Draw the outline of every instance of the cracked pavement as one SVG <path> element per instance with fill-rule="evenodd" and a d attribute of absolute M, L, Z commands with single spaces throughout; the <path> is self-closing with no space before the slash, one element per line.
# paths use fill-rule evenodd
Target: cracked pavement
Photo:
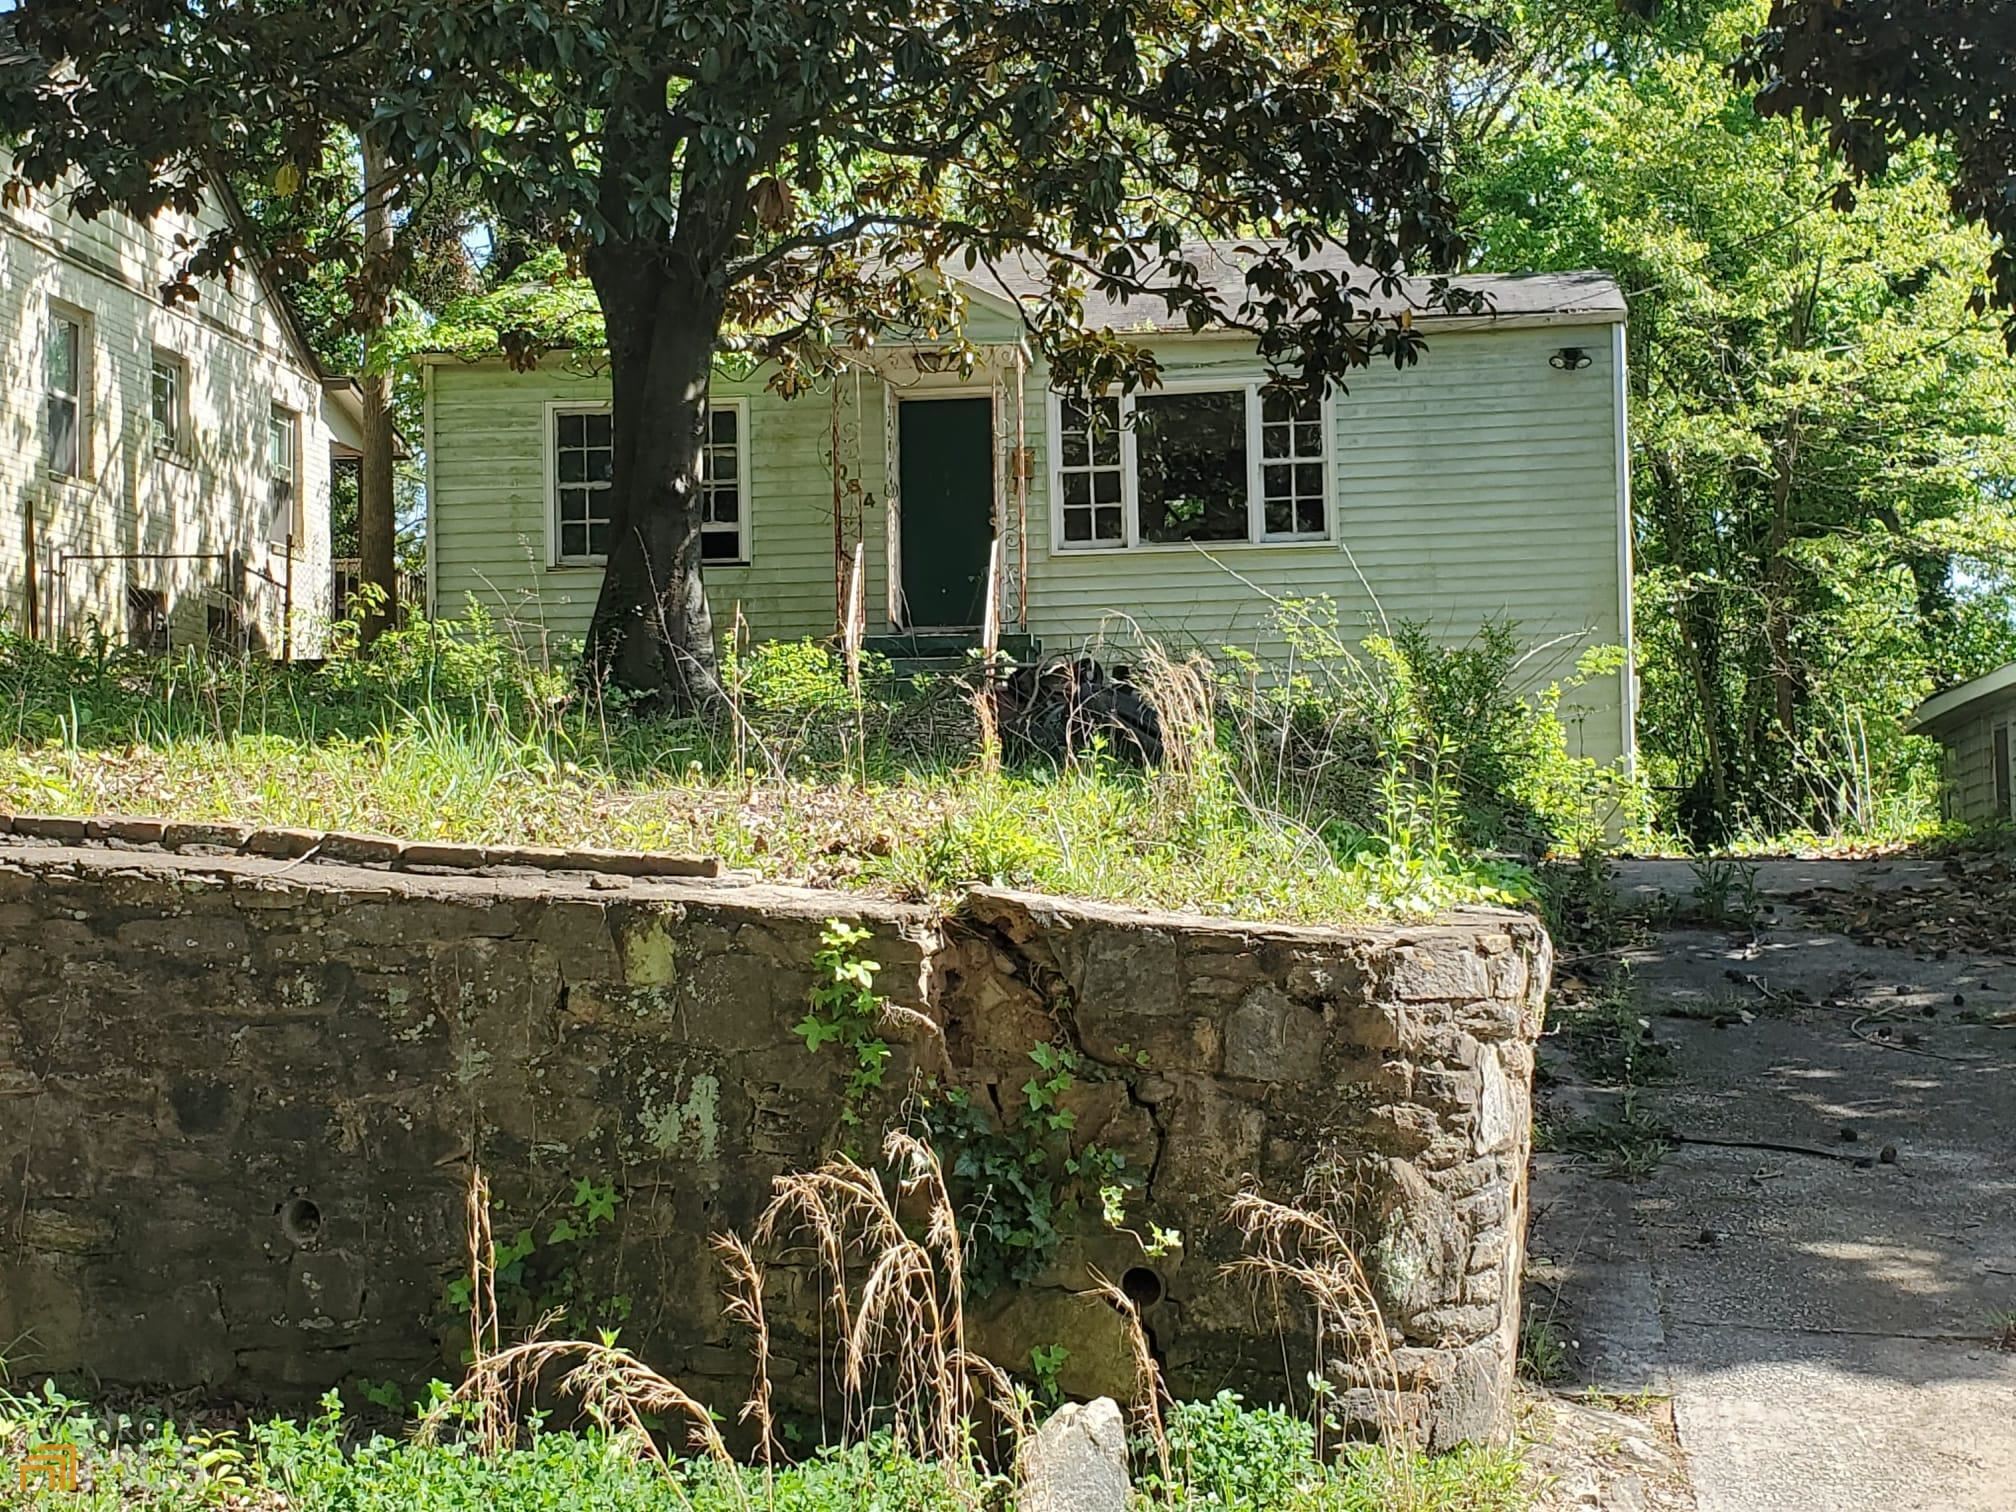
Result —
<path fill-rule="evenodd" d="M 1680 1136 L 1728 1142 L 1676 1145 L 1645 1180 L 1623 1183 L 1561 1154 L 1535 1156 L 1528 1304 L 1562 1332 L 1576 1384 L 1669 1394 L 1700 1512 L 2003 1512 L 2016 1508 L 2016 1357 L 1997 1337 L 2016 1315 L 2016 940 L 1918 953 L 1855 943 L 1810 920 L 1811 888 L 1865 889 L 1879 909 L 1886 890 L 1950 888 L 1961 910 L 1966 892 L 1931 861 L 1894 859 L 1760 863 L 1755 879 L 1763 920 L 1756 931 L 1667 926 L 1627 953 L 1641 1010 L 1671 1053 L 1673 1081 L 1638 1093 L 1639 1106 Z M 1550 1038 L 1543 1050 L 1555 1117 L 1615 1106 L 1614 1092 L 1582 1084 L 1564 1046 Z M 1617 881 L 1627 897 L 1685 899 L 1694 883 L 1686 862 L 1622 862 Z"/>

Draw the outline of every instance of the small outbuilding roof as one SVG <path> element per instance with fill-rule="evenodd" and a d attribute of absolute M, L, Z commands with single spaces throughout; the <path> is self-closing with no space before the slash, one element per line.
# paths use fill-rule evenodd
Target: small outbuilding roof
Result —
<path fill-rule="evenodd" d="M 1594 270 L 1525 274 L 1471 272 L 1448 275 L 1451 288 L 1483 296 L 1482 311 L 1429 309 L 1430 278 L 1406 277 L 1394 295 L 1387 297 L 1376 275 L 1331 243 L 1296 261 L 1305 270 L 1329 272 L 1370 292 L 1369 305 L 1388 314 L 1411 308 L 1422 323 L 1472 326 L 1618 323 L 1627 317 L 1622 291 L 1612 276 Z M 1243 240 L 1202 240 L 1184 243 L 1180 255 L 1197 268 L 1200 282 L 1229 310 L 1236 310 L 1246 295 L 1248 266 L 1285 244 L 1256 238 Z M 1190 328 L 1182 313 L 1171 314 L 1163 300 L 1152 295 L 1124 301 L 1091 291 L 1085 301 L 1085 321 L 1092 326 L 1188 332 Z M 965 282 L 985 293 L 1019 302 L 1038 300 L 1048 290 L 1041 263 L 1011 258 L 965 275 Z"/>
<path fill-rule="evenodd" d="M 1938 735 L 1971 713 L 1976 705 L 1999 694 L 2016 694 L 2016 661 L 1925 700 L 1915 712 L 1910 729 L 1914 733 Z"/>

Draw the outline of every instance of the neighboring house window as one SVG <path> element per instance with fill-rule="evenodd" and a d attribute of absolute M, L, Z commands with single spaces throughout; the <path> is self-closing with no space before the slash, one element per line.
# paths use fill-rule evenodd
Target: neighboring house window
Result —
<path fill-rule="evenodd" d="M 1057 479 L 1059 544 L 1064 550 L 1166 545 L 1260 543 L 1323 540 L 1330 534 L 1328 428 L 1322 396 L 1312 392 L 1269 388 L 1257 383 L 1167 388 L 1126 398 L 1059 399 Z"/>
<path fill-rule="evenodd" d="M 295 411 L 277 404 L 271 408 L 269 419 L 269 463 L 270 497 L 269 541 L 283 545 L 300 535 L 300 478 L 299 417 Z"/>
<path fill-rule="evenodd" d="M 82 315 L 62 309 L 50 310 L 45 347 L 46 440 L 45 461 L 49 471 L 64 477 L 80 477 L 88 460 L 85 441 L 86 416 L 86 378 L 89 349 L 87 323 Z"/>
<path fill-rule="evenodd" d="M 706 419 L 707 428 L 703 459 L 702 559 L 708 562 L 731 563 L 745 562 L 749 559 L 744 457 L 745 428 L 742 405 L 731 402 L 710 403 Z"/>
<path fill-rule="evenodd" d="M 1065 400 L 1060 405 L 1059 461 L 1063 539 L 1065 545 L 1125 544 L 1124 494 L 1120 403 L 1116 397 Z"/>
<path fill-rule="evenodd" d="M 607 409 L 555 409 L 552 422 L 552 487 L 556 565 L 595 564 L 606 560 L 610 544 L 610 493 L 613 476 L 613 421 Z M 749 560 L 749 512 L 746 411 L 738 400 L 709 405 L 702 455 L 701 545 L 703 561 L 724 564 Z"/>
<path fill-rule="evenodd" d="M 186 366 L 179 356 L 159 348 L 153 350 L 150 383 L 150 414 L 154 446 L 158 453 L 175 454 L 183 452 L 186 442 L 186 409 L 187 375 Z"/>
<path fill-rule="evenodd" d="M 607 558 L 610 530 L 609 504 L 613 470 L 613 422 L 608 410 L 559 410 L 553 417 L 554 497 L 557 550 L 554 558 L 560 562 L 592 562 Z"/>
<path fill-rule="evenodd" d="M 2005 724 L 1993 728 L 1991 749 L 1995 814 L 2003 819 L 2016 818 L 2016 795 L 2012 795 L 2012 788 L 2016 788 L 2016 753 L 2011 753 L 2012 726 Z"/>

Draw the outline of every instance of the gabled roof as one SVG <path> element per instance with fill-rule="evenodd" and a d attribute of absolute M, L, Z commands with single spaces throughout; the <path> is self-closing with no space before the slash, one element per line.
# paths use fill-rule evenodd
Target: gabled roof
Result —
<path fill-rule="evenodd" d="M 2016 692 L 2016 661 L 1925 700 L 1915 711 L 1910 728 L 1911 732 L 1937 735 L 1967 717 L 1976 705 L 1999 694 Z"/>
<path fill-rule="evenodd" d="M 1352 260 L 1342 248 L 1329 243 L 1295 262 L 1301 269 L 1331 273 L 1369 292 L 1368 308 L 1390 314 L 1411 308 L 1418 322 L 1454 326 L 1618 323 L 1626 318 L 1626 302 L 1614 278 L 1596 271 L 1532 274 L 1461 273 L 1448 276 L 1451 288 L 1481 295 L 1486 308 L 1476 313 L 1427 308 L 1431 281 L 1426 277 L 1406 277 L 1395 296 L 1386 296 L 1374 273 Z M 1192 241 L 1182 245 L 1181 256 L 1197 268 L 1200 283 L 1229 311 L 1236 311 L 1245 298 L 1249 265 L 1285 243 L 1255 238 Z M 1124 301 L 1091 291 L 1085 301 L 1085 321 L 1090 326 L 1189 333 L 1188 321 L 1179 313 L 1171 315 L 1164 300 L 1153 295 Z M 1026 258 L 997 261 L 960 277 L 978 293 L 1010 307 L 1042 298 L 1047 288 L 1042 262 Z"/>

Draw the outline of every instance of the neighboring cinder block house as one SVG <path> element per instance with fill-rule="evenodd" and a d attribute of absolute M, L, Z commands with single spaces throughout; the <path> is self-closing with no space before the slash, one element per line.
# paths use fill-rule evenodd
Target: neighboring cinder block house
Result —
<path fill-rule="evenodd" d="M 160 293 L 182 252 L 232 213 L 220 200 L 192 219 L 168 211 L 146 222 L 115 212 L 88 221 L 71 212 L 62 194 L 16 188 L 0 201 L 0 514 L 0 611 L 14 627 L 50 639 L 98 630 L 151 646 L 224 636 L 276 655 L 315 655 L 326 631 L 329 597 L 329 479 L 333 456 L 356 455 L 361 416 L 354 384 L 324 375 L 277 293 L 254 273 L 201 285 L 197 302 L 165 306 Z"/>
<path fill-rule="evenodd" d="M 1917 711 L 1912 730 L 1939 740 L 1944 750 L 1942 809 L 1946 818 L 1973 823 L 2016 820 L 2016 741 L 2016 662 L 1926 700 Z"/>
<path fill-rule="evenodd" d="M 739 608 L 757 638 L 834 634 L 856 545 L 864 550 L 870 635 L 970 638 L 983 619 L 990 555 L 998 552 L 998 624 L 1050 654 L 1091 650 L 1133 628 L 1179 646 L 1236 647 L 1277 660 L 1289 651 L 1273 626 L 1279 599 L 1331 596 L 1352 642 L 1386 622 L 1417 620 L 1457 642 L 1491 619 L 1515 621 L 1524 640 L 1550 646 L 1523 669 L 1535 684 L 1562 678 L 1585 647 L 1630 644 L 1623 298 L 1607 276 L 1462 278 L 1491 301 L 1491 315 L 1420 317 L 1429 351 L 1417 367 L 1366 369 L 1328 398 L 1298 402 L 1262 389 L 1267 375 L 1248 338 L 1177 331 L 1135 306 L 1091 305 L 1088 322 L 1151 334 L 1165 381 L 1153 391 L 1077 404 L 1056 395 L 1026 345 L 1015 300 L 992 279 L 969 288 L 969 338 L 983 350 L 979 369 L 962 375 L 932 346 L 885 347 L 821 393 L 785 401 L 754 377 L 717 376 L 712 389 L 705 574 L 719 624 Z M 553 354 L 529 374 L 496 362 L 434 357 L 427 366 L 430 588 L 437 611 L 457 614 L 473 595 L 528 639 L 583 634 L 601 581 L 610 450 L 607 381 L 596 363 Z M 1606 762 L 1632 750 L 1632 682 L 1627 668 L 1570 694 L 1571 732 L 1581 752 Z M 1189 253 L 1235 300 L 1245 283 L 1234 243 Z"/>

